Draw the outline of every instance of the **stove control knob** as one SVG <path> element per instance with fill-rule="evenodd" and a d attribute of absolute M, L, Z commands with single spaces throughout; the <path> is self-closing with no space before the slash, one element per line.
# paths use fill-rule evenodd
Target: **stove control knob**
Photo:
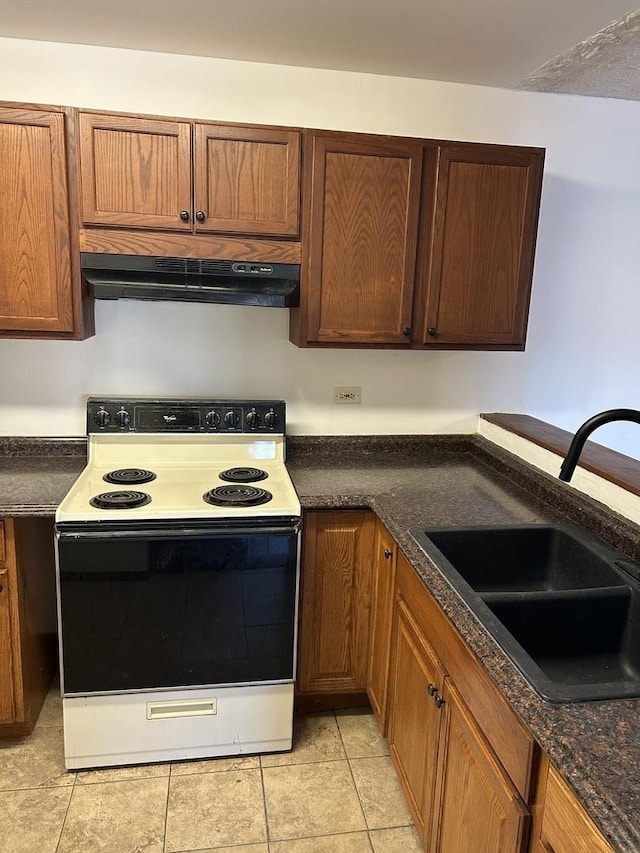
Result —
<path fill-rule="evenodd" d="M 108 426 L 111 421 L 111 416 L 107 410 L 101 407 L 96 413 L 94 417 L 95 422 L 100 428 L 104 428 Z"/>
<path fill-rule="evenodd" d="M 276 412 L 272 408 L 264 415 L 264 424 L 267 429 L 273 429 L 277 423 L 278 419 Z"/>
<path fill-rule="evenodd" d="M 258 413 L 255 408 L 252 408 L 247 414 L 245 418 L 245 422 L 248 428 L 255 430 L 260 424 L 260 418 Z"/>
<path fill-rule="evenodd" d="M 220 416 L 216 411 L 212 410 L 205 415 L 205 421 L 207 426 L 211 428 L 215 428 L 219 425 L 221 420 Z"/>
<path fill-rule="evenodd" d="M 237 413 L 230 410 L 225 414 L 224 419 L 225 425 L 230 428 L 234 428 L 238 426 L 239 421 L 239 417 Z"/>
<path fill-rule="evenodd" d="M 131 422 L 131 414 L 122 407 L 115 415 L 115 420 L 118 426 L 123 427 L 127 427 Z"/>

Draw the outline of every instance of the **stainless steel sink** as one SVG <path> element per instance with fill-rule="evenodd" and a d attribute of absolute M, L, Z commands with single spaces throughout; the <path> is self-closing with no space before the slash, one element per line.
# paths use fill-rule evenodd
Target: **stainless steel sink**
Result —
<path fill-rule="evenodd" d="M 640 696 L 640 583 L 620 567 L 635 568 L 620 554 L 578 526 L 569 524 L 435 529 L 417 528 L 410 531 L 416 541 L 541 697 L 554 702 L 571 702 Z"/>

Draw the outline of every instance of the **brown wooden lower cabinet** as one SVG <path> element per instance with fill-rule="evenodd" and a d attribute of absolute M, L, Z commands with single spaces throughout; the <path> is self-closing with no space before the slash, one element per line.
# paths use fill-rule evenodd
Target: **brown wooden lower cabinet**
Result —
<path fill-rule="evenodd" d="M 42 518 L 0 519 L 0 737 L 28 734 L 33 728 L 56 670 L 56 625 L 53 523 L 51 519 Z"/>
<path fill-rule="evenodd" d="M 380 726 L 382 734 L 386 734 L 387 716 L 388 676 L 390 654 L 393 601 L 398 547 L 390 534 L 379 520 L 375 529 L 371 582 L 369 657 L 367 677 L 367 692 L 370 702 Z"/>
<path fill-rule="evenodd" d="M 396 617 L 394 640 L 394 659 L 391 680 L 391 698 L 388 735 L 390 752 L 409 802 L 417 828 L 426 845 L 429 839 L 434 803 L 438 750 L 444 716 L 434 702 L 435 691 L 442 694 L 445 675 L 440 663 L 423 636 L 406 604 L 400 601 Z"/>
<path fill-rule="evenodd" d="M 438 775 L 428 850 L 456 853 L 506 853 L 525 850 L 529 835 L 530 813 L 488 744 L 479 727 L 457 692 L 451 680 L 447 678 L 441 707 L 444 717 L 438 760 Z"/>
<path fill-rule="evenodd" d="M 429 594 L 402 555 L 398 553 L 396 590 L 393 621 L 388 710 L 389 715 L 388 734 L 390 753 L 413 813 L 425 850 L 441 853 L 524 853 L 528 845 L 530 813 L 522 797 L 486 738 L 481 724 L 471 713 L 443 662 L 440 649 L 436 650 L 430 641 L 432 622 L 426 618 Z"/>
<path fill-rule="evenodd" d="M 540 763 L 538 793 L 538 802 L 531 849 L 532 853 L 613 853 L 613 849 L 581 805 L 572 791 L 545 756 Z"/>
<path fill-rule="evenodd" d="M 304 513 L 297 703 L 299 711 L 342 706 L 366 699 L 365 688 L 383 733 L 426 852 L 435 853 L 614 853 L 611 847 L 566 784 L 538 748 L 530 734 L 404 556 L 388 530 L 367 510 L 318 510 Z M 0 636 L 4 627 L 0 613 Z"/>
<path fill-rule="evenodd" d="M 304 516 L 299 630 L 297 692 L 300 699 L 321 695 L 342 695 L 364 694 L 366 689 L 369 641 L 369 611 L 374 519 L 373 513 L 367 510 L 341 511 L 307 511 Z"/>

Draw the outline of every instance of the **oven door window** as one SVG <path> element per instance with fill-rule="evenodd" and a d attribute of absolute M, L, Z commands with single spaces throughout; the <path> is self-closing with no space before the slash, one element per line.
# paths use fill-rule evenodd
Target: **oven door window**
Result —
<path fill-rule="evenodd" d="M 64 693 L 70 694 L 293 680 L 297 578 L 297 535 L 292 533 L 259 533 L 252 534 L 144 539 L 59 539 L 58 551 Z"/>

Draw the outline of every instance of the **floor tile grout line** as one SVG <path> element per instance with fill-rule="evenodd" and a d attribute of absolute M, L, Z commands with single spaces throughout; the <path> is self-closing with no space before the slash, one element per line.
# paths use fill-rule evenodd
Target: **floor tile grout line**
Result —
<path fill-rule="evenodd" d="M 267 849 L 270 850 L 271 844 L 270 837 L 271 833 L 270 832 L 269 819 L 266 798 L 266 792 L 262 762 L 262 756 L 260 756 L 260 773 L 262 793 L 263 809 Z"/>
<path fill-rule="evenodd" d="M 169 803 L 171 791 L 171 787 L 173 764 L 169 764 L 169 773 L 167 777 L 167 793 L 165 807 L 164 825 L 163 844 L 163 853 L 165 853 L 167 844 L 168 813 L 169 809 Z M 150 778 L 156 778 L 155 776 Z"/>
<path fill-rule="evenodd" d="M 55 848 L 55 853 L 58 853 L 64 833 L 65 826 L 67 821 L 72 802 L 77 780 L 77 773 L 74 773 L 74 780 L 72 786 L 64 786 L 71 788 L 69 799 L 62 822 Z"/>
<path fill-rule="evenodd" d="M 354 775 L 346 744 L 338 720 L 338 716 L 334 710 L 333 714 L 336 722 L 336 725 L 341 741 L 345 755 L 349 772 L 356 794 L 366 831 L 368 834 L 369 828 L 368 823 Z M 370 839 L 368 844 L 371 844 Z"/>

